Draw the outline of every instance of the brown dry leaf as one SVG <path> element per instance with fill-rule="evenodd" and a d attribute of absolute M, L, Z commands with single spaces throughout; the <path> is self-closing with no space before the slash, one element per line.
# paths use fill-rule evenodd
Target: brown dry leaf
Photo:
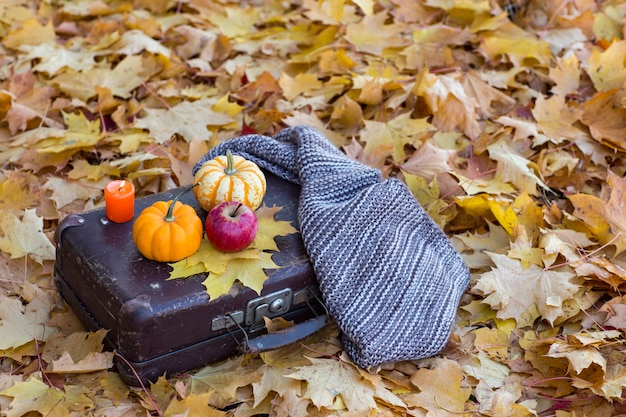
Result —
<path fill-rule="evenodd" d="M 402 170 L 414 175 L 421 177 L 427 180 L 432 180 L 437 174 L 449 172 L 453 170 L 452 163 L 453 157 L 458 153 L 454 150 L 448 149 L 443 149 L 433 144 L 432 140 L 427 139 L 401 166 Z"/>
<path fill-rule="evenodd" d="M 597 93 L 583 104 L 583 110 L 581 121 L 589 127 L 592 137 L 597 141 L 608 145 L 618 150 L 624 150 L 626 147 L 624 140 L 626 133 L 626 128 L 623 123 L 624 118 L 626 118 L 626 109 L 623 107 L 622 102 L 625 95 L 622 90 L 608 90 Z"/>
<path fill-rule="evenodd" d="M 626 234 L 626 179 L 619 177 L 611 171 L 608 172 L 607 181 L 611 191 L 610 197 L 604 208 L 605 219 L 623 233 Z"/>

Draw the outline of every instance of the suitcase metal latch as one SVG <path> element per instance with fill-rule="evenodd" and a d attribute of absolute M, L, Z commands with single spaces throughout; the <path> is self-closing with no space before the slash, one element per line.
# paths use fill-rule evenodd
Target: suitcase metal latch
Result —
<path fill-rule="evenodd" d="M 237 311 L 224 315 L 219 316 L 212 319 L 211 326 L 212 330 L 215 331 L 241 324 L 254 327 L 264 325 L 264 316 L 270 318 L 280 316 L 288 312 L 292 306 L 293 292 L 289 287 L 288 288 L 247 301 L 245 311 Z"/>
<path fill-rule="evenodd" d="M 264 324 L 263 316 L 270 318 L 276 317 L 288 312 L 291 307 L 292 295 L 292 290 L 287 288 L 252 300 L 247 303 L 245 315 L 245 324 L 248 326 L 252 326 L 258 324 Z"/>

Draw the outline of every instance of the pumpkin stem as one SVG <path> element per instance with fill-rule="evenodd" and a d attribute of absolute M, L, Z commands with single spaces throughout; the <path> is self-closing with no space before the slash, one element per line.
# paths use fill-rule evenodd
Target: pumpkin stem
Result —
<path fill-rule="evenodd" d="M 238 171 L 237 170 L 234 166 L 234 159 L 231 151 L 227 149 L 226 155 L 227 161 L 227 165 L 224 171 L 224 173 L 228 175 L 232 175 L 236 173 Z"/>
<path fill-rule="evenodd" d="M 171 222 L 175 220 L 175 218 L 173 214 L 173 212 L 175 205 L 184 194 L 195 187 L 199 185 L 199 183 L 197 183 L 187 187 L 174 198 L 171 203 L 166 214 L 163 218 L 163 220 L 167 222 Z"/>

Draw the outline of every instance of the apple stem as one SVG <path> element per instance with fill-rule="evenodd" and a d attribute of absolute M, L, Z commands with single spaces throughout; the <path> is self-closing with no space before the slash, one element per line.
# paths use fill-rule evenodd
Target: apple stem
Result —
<path fill-rule="evenodd" d="M 171 202 L 168 208 L 168 210 L 166 214 L 163 218 L 163 220 L 167 222 L 171 222 L 175 220 L 175 216 L 173 215 L 173 211 L 176 204 L 183 195 L 190 190 L 199 185 L 199 183 L 197 183 L 187 187 L 174 198 Z"/>
<path fill-rule="evenodd" d="M 227 163 L 227 165 L 225 169 L 224 168 L 224 173 L 228 175 L 232 175 L 238 172 L 234 165 L 234 159 L 232 153 L 229 148 L 226 153 Z"/>
<path fill-rule="evenodd" d="M 238 210 L 243 204 L 244 203 L 239 203 L 235 210 L 233 212 L 231 216 L 232 217 L 234 217 L 236 214 Z"/>

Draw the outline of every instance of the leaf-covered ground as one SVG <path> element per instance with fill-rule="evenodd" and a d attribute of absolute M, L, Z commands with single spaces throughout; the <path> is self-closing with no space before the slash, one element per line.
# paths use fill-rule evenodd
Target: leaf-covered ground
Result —
<path fill-rule="evenodd" d="M 626 147 L 626 43 L 623 39 L 626 4 L 620 1 L 558 0 L 500 3 L 495 0 L 267 0 L 261 1 L 153 0 L 5 0 L 0 3 L 0 415 L 182 416 L 336 416 L 605 416 L 626 413 L 621 394 L 626 384 L 625 342 L 626 316 L 626 188 L 624 151 Z M 240 357 L 184 375 L 161 379 L 145 389 L 127 387 L 109 367 L 114 354 L 102 349 L 102 332 L 86 334 L 60 299 L 52 278 L 54 250 L 51 239 L 58 221 L 68 214 L 103 206 L 103 187 L 112 177 L 132 180 L 142 196 L 191 182 L 191 167 L 209 148 L 246 130 L 269 135 L 298 123 L 315 126 L 351 157 L 402 179 L 462 253 L 473 274 L 448 346 L 441 355 L 420 361 L 391 364 L 372 375 L 355 368 L 343 354 L 334 327 L 304 342 L 256 357 Z"/>

